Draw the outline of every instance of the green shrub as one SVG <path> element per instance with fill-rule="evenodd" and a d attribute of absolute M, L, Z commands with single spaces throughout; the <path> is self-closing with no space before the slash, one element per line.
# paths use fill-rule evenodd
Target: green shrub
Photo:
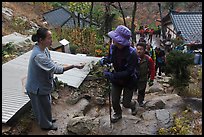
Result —
<path fill-rule="evenodd" d="M 15 52 L 15 46 L 14 48 L 13 42 L 10 42 L 8 43 L 4 46 L 2 46 L 2 56 L 9 55 L 9 54 L 13 54 L 14 50 Z"/>
<path fill-rule="evenodd" d="M 75 44 L 70 44 L 70 50 L 71 54 L 76 54 L 76 53 L 78 46 L 74 45 Z"/>
<path fill-rule="evenodd" d="M 190 79 L 190 75 L 189 66 L 193 64 L 193 54 L 185 53 L 182 52 L 177 50 L 173 50 L 168 54 L 166 58 L 167 62 L 166 67 L 166 73 L 172 75 L 172 81 L 171 79 L 170 84 L 176 87 L 183 87 L 188 85 Z"/>
<path fill-rule="evenodd" d="M 109 51 L 109 47 L 107 44 L 105 47 L 102 45 L 96 45 L 95 48 L 95 56 L 99 57 L 106 56 L 107 56 Z"/>
<path fill-rule="evenodd" d="M 20 17 L 14 17 L 11 22 L 11 27 L 17 32 L 22 34 L 26 34 L 26 30 L 29 30 L 31 27 L 29 21 Z"/>

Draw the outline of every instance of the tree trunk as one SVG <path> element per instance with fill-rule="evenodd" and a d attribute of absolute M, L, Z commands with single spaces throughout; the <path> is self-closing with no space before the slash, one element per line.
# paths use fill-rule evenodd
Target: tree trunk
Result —
<path fill-rule="evenodd" d="M 127 26 L 126 23 L 124 13 L 121 6 L 120 2 L 118 2 L 118 3 L 120 10 L 121 13 L 123 18 L 124 25 Z"/>
<path fill-rule="evenodd" d="M 105 28 L 105 32 L 103 33 L 107 34 L 109 31 L 110 26 L 109 25 L 110 11 L 110 7 L 109 2 L 105 2 L 105 22 L 104 26 Z"/>
<path fill-rule="evenodd" d="M 159 3 L 158 3 L 160 15 L 161 20 L 161 24 L 162 36 L 163 39 L 166 39 L 164 27 L 163 22 L 163 20 L 161 8 L 161 4 Z"/>
<path fill-rule="evenodd" d="M 78 26 L 80 29 L 80 13 L 78 13 Z"/>
<path fill-rule="evenodd" d="M 135 41 L 136 44 L 136 39 L 135 26 L 134 24 L 135 16 L 137 8 L 137 2 L 134 2 L 134 4 L 132 14 L 132 21 L 131 25 L 132 39 L 132 43 L 133 45 Z"/>
<path fill-rule="evenodd" d="M 170 10 L 174 10 L 174 2 L 171 2 L 170 6 Z"/>
<path fill-rule="evenodd" d="M 93 2 L 91 2 L 90 17 L 90 28 L 92 25 L 92 18 L 93 6 Z"/>

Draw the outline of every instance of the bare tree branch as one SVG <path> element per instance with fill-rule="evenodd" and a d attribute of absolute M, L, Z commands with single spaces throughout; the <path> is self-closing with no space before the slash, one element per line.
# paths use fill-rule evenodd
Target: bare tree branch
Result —
<path fill-rule="evenodd" d="M 118 2 L 118 3 L 120 10 L 121 13 L 123 18 L 124 25 L 127 26 L 126 23 L 124 13 L 121 6 L 120 2 Z"/>

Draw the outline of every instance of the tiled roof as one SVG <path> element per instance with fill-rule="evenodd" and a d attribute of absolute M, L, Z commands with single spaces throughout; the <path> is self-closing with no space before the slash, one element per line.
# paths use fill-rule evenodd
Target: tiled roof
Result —
<path fill-rule="evenodd" d="M 74 27 L 74 20 L 73 16 L 75 16 L 75 23 L 78 24 L 77 14 L 76 12 L 73 14 L 64 8 L 62 7 L 60 7 L 60 8 L 49 11 L 43 14 L 44 19 L 48 22 L 48 24 L 52 26 L 53 27 L 62 27 L 63 25 L 71 27 Z M 83 23 L 82 22 L 83 18 L 82 20 L 82 16 L 80 13 L 80 25 L 81 27 Z M 88 17 L 85 21 L 85 26 L 89 25 L 89 22 Z M 96 23 L 92 22 L 94 25 L 98 25 Z"/>
<path fill-rule="evenodd" d="M 43 15 L 44 18 L 49 24 L 50 25 L 54 27 L 60 27 L 64 25 L 68 20 L 71 16 L 71 13 L 70 12 L 63 8 L 59 8 L 45 13 Z"/>
<path fill-rule="evenodd" d="M 181 35 L 186 39 L 185 43 L 187 44 L 191 43 L 202 44 L 202 12 L 176 12 L 172 11 L 170 15 L 172 22 L 175 28 L 176 32 L 181 31 Z"/>

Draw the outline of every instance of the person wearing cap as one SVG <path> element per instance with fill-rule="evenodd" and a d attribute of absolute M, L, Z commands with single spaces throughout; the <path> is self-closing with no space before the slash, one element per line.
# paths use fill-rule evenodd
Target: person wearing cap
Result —
<path fill-rule="evenodd" d="M 138 96 L 137 100 L 139 104 L 140 108 L 141 107 L 144 105 L 145 91 L 147 82 L 149 81 L 149 86 L 152 86 L 153 84 L 155 73 L 155 67 L 154 62 L 150 56 L 146 54 L 145 55 L 146 48 L 146 44 L 144 43 L 139 43 L 136 45 L 137 51 L 137 52 L 139 59 L 139 68 L 140 76 L 137 84 Z"/>
<path fill-rule="evenodd" d="M 113 68 L 115 69 L 111 72 L 105 70 L 103 73 L 105 77 L 105 78 L 109 79 L 112 84 L 111 94 L 112 100 L 112 105 L 114 112 L 113 116 L 111 118 L 111 122 L 113 123 L 118 121 L 118 120 L 122 118 L 122 110 L 120 105 L 120 101 L 122 90 L 123 94 L 122 103 L 125 108 L 130 108 L 132 111 L 132 115 L 136 115 L 137 111 L 136 106 L 136 101 L 132 101 L 133 91 L 136 89 L 135 84 L 138 79 L 138 70 L 139 68 L 138 59 L 135 48 L 131 47 L 130 39 L 131 35 L 131 31 L 126 27 L 122 25 L 120 25 L 114 30 L 109 32 L 108 35 L 113 40 L 113 44 L 110 47 L 110 54 L 108 57 L 100 59 L 100 64 L 103 65 L 106 63 L 113 63 Z"/>

